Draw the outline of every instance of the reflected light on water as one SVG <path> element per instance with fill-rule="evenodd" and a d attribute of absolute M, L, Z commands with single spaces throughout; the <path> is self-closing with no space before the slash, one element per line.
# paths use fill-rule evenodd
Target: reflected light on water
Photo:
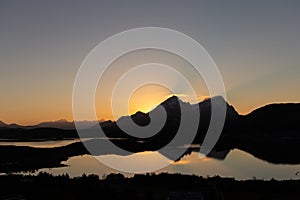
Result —
<path fill-rule="evenodd" d="M 177 162 L 169 161 L 170 165 L 165 168 L 155 172 L 156 173 L 166 172 L 171 173 L 194 174 L 205 177 L 219 175 L 223 177 L 234 177 L 240 180 L 256 178 L 261 179 L 269 179 L 273 178 L 278 179 L 295 179 L 299 178 L 294 173 L 300 170 L 300 165 L 295 165 L 273 164 L 260 160 L 249 154 L 240 150 L 235 149 L 228 154 L 225 160 L 219 160 L 212 158 L 199 159 L 199 155 L 198 152 L 193 152 L 189 155 L 184 156 L 181 160 Z M 133 174 L 121 172 L 110 168 L 101 163 L 95 158 L 89 155 L 85 155 L 83 156 L 79 156 L 73 157 L 62 163 L 69 166 L 65 167 L 48 169 L 44 169 L 37 171 L 44 171 L 55 175 L 64 173 L 68 173 L 71 177 L 80 176 L 84 173 L 87 174 L 96 174 L 101 177 L 111 173 L 121 173 L 128 177 L 134 176 Z M 129 156 L 133 163 L 137 165 L 151 165 L 158 159 L 166 159 L 157 152 L 144 152 L 135 154 Z M 108 155 L 102 156 L 113 162 L 120 162 L 116 155 Z M 149 161 L 145 162 L 146 157 Z"/>
<path fill-rule="evenodd" d="M 140 173 L 147 172 L 146 169 L 155 169 L 155 168 L 159 169 L 159 167 L 163 165 L 166 166 L 172 163 L 172 161 L 168 159 L 164 156 L 159 153 L 160 152 L 154 151 L 155 152 L 145 151 L 147 152 L 143 152 L 132 154 L 127 156 L 111 155 L 107 155 L 97 156 L 96 158 L 110 166 L 117 166 L 119 165 L 121 169 L 128 172 L 132 171 L 133 167 L 135 170 L 133 171 L 136 171 Z"/>
<path fill-rule="evenodd" d="M 56 141 L 58 140 L 48 141 L 50 140 L 45 141 L 41 141 L 23 142 L 16 142 L 12 141 L 10 142 L 6 141 L 4 142 L 0 142 L 0 145 L 3 146 L 11 145 L 16 146 L 25 146 L 37 148 L 51 148 L 65 146 L 73 143 L 78 142 L 81 140 L 79 139 L 72 139 L 70 140 L 62 140 Z"/>

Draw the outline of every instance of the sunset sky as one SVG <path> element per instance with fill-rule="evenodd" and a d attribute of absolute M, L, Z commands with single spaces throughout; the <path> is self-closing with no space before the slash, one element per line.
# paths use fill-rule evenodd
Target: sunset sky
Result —
<path fill-rule="evenodd" d="M 300 86 L 300 1 L 295 0 L 279 1 L 275 0 L 243 1 L 173 1 L 75 1 L 26 1 L 0 0 L 0 11 L 0 120 L 9 123 L 30 124 L 61 119 L 72 120 L 72 95 L 73 85 L 77 71 L 87 54 L 99 43 L 112 35 L 132 28 L 143 27 L 162 27 L 177 30 L 193 38 L 201 44 L 211 56 L 219 68 L 225 84 L 227 100 L 242 114 L 246 114 L 256 108 L 269 103 L 278 102 L 300 102 L 299 90 Z M 153 85 L 137 90 L 131 101 L 130 112 L 138 110 L 146 111 L 172 93 L 166 89 Z M 97 94 L 96 98 L 98 103 L 96 107 L 101 106 L 108 97 L 103 94 Z M 200 99 L 208 94 L 203 85 L 199 85 L 197 93 Z M 99 118 L 110 119 L 110 113 L 102 113 Z M 128 58 L 120 66 L 130 65 L 133 61 Z M 179 61 L 172 64 L 181 64 L 182 70 L 189 67 Z M 158 52 L 153 52 L 148 55 L 154 55 Z"/>

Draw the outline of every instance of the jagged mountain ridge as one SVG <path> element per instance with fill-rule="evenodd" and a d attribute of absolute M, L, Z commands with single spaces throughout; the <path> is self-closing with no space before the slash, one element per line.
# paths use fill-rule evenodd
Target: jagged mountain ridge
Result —
<path fill-rule="evenodd" d="M 229 128 L 233 125 L 231 123 L 238 121 L 241 117 L 238 112 L 234 108 L 234 107 L 230 105 L 225 101 L 223 97 L 219 96 L 213 97 L 196 104 L 191 104 L 187 102 L 183 102 L 181 99 L 176 96 L 172 96 L 161 103 L 159 106 L 162 106 L 165 110 L 167 114 L 167 118 L 166 125 L 169 129 L 177 129 L 181 119 L 181 111 L 186 112 L 188 117 L 189 112 L 193 112 L 198 106 L 200 112 L 200 116 L 199 133 L 205 132 L 209 124 L 211 115 L 211 101 L 213 100 L 216 104 L 217 110 L 221 110 L 221 106 L 225 105 L 226 109 L 226 118 L 224 128 Z M 137 124 L 141 126 L 145 126 L 149 124 L 151 120 L 150 119 L 149 114 L 155 112 L 158 106 L 148 113 L 138 112 L 130 116 L 125 116 L 120 118 L 117 122 L 122 124 L 126 124 L 131 119 Z M 111 123 L 110 128 L 117 130 L 118 128 L 112 126 L 117 126 L 116 123 Z M 109 134 L 112 138 L 114 136 Z M 106 125 L 106 131 L 108 128 Z"/>
<path fill-rule="evenodd" d="M 300 163 L 300 157 L 291 152 L 300 152 L 300 103 L 272 104 L 257 109 L 247 115 L 241 115 L 221 97 L 213 97 L 216 102 L 220 102 L 226 103 L 226 118 L 221 136 L 214 148 L 218 152 L 237 148 L 247 152 L 258 158 L 274 163 Z M 122 137 L 130 140 L 130 144 L 121 142 L 112 142 L 120 147 L 129 151 L 134 152 L 149 150 L 157 150 L 169 143 L 173 139 L 177 132 L 178 126 L 180 123 L 180 117 L 179 98 L 173 97 L 160 104 L 165 108 L 168 115 L 166 123 L 162 130 L 154 136 L 143 140 L 144 142 L 140 144 L 140 138 L 133 137 L 122 132 L 113 122 L 111 128 L 105 128 L 108 137 Z M 211 108 L 211 98 L 197 104 L 192 105 L 183 102 L 182 105 L 187 109 L 193 109 L 194 106 L 199 106 L 200 114 L 200 119 L 198 131 L 193 144 L 201 144 L 206 134 L 210 120 Z M 149 123 L 149 113 L 140 113 L 140 112 L 128 117 L 130 117 L 139 124 L 145 124 Z M 114 133 L 121 133 L 116 135 Z"/>
<path fill-rule="evenodd" d="M 182 101 L 176 96 L 172 96 L 148 113 L 138 112 L 130 116 L 126 116 L 121 118 L 116 122 L 113 123 L 109 126 L 102 127 L 107 137 L 112 138 L 124 138 L 129 139 L 130 143 L 119 141 L 111 141 L 116 145 L 130 152 L 137 152 L 147 150 L 157 150 L 167 145 L 177 134 L 182 122 L 181 119 L 182 113 L 189 119 L 185 123 L 186 127 L 195 127 L 194 123 L 198 123 L 198 129 L 186 128 L 184 130 L 182 141 L 177 141 L 176 146 L 184 145 L 190 142 L 201 144 L 209 126 L 211 111 L 211 101 L 216 102 L 217 111 L 221 110 L 225 105 L 227 117 L 224 124 L 224 129 L 230 129 L 231 124 L 235 119 L 239 118 L 239 115 L 232 106 L 225 102 L 223 98 L 219 96 L 204 100 L 204 101 L 197 104 L 192 104 Z M 150 115 L 159 117 L 157 114 L 159 107 L 163 107 L 166 113 L 166 120 L 162 128 L 156 134 L 146 138 L 146 134 L 145 130 L 135 129 L 134 134 L 129 133 L 120 129 L 118 125 L 120 124 L 127 128 L 131 126 L 130 120 L 132 119 L 135 123 L 141 126 L 147 126 L 150 122 Z M 193 112 L 197 111 L 197 106 L 200 117 L 200 121 L 192 120 L 193 116 L 188 115 Z M 191 141 L 187 138 L 194 138 L 194 141 Z M 188 124 L 190 120 L 192 124 Z"/>
<path fill-rule="evenodd" d="M 289 104 L 271 104 L 257 109 L 245 116 L 241 115 L 221 97 L 214 97 L 217 103 L 226 103 L 226 118 L 222 134 L 213 150 L 215 153 L 224 152 L 219 159 L 224 159 L 226 155 L 231 149 L 238 148 L 266 161 L 274 163 L 300 163 L 300 157 L 295 152 L 300 152 L 300 127 L 299 123 L 300 103 Z M 100 123 L 107 136 L 111 138 L 111 142 L 123 149 L 130 152 L 153 151 L 165 146 L 176 135 L 180 121 L 180 112 L 179 104 L 183 105 L 183 111 L 191 111 L 199 106 L 200 114 L 200 119 L 199 128 L 193 144 L 201 144 L 202 140 L 206 133 L 207 126 L 210 121 L 211 99 L 207 99 L 202 102 L 193 105 L 183 102 L 177 97 L 172 97 L 159 104 L 165 108 L 167 115 L 167 119 L 164 127 L 155 135 L 149 138 L 139 138 L 126 134 L 119 129 L 115 122 L 109 121 Z M 0 139 L 9 141 L 52 140 L 58 140 L 74 138 L 78 138 L 77 130 L 68 130 L 49 128 L 24 129 L 20 128 L 6 128 L 0 130 Z M 147 125 L 150 119 L 148 113 L 138 112 L 131 116 L 123 117 L 126 118 L 131 117 L 134 121 L 143 126 Z M 92 128 L 88 133 L 87 138 L 94 138 L 94 132 Z M 194 151 L 191 147 L 187 153 Z M 125 138 L 120 140 L 115 138 Z M 154 108 L 151 112 L 155 112 Z M 200 151 L 197 147 L 196 151 Z"/>

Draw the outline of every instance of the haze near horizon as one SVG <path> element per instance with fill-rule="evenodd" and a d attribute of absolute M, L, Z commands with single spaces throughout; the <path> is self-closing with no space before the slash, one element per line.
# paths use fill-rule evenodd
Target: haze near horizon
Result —
<path fill-rule="evenodd" d="M 0 120 L 10 123 L 16 123 L 26 125 L 35 124 L 45 121 L 54 121 L 58 119 L 65 119 L 72 120 L 72 89 L 75 77 L 80 65 L 88 53 L 99 43 L 114 34 L 136 27 L 163 27 L 176 30 L 190 36 L 199 42 L 208 52 L 217 64 L 224 81 L 227 99 L 237 110 L 241 114 L 246 114 L 258 107 L 275 102 L 300 102 L 299 87 L 300 17 L 299 11 L 300 3 L 296 1 L 249 1 L 245 2 L 227 1 L 195 1 L 191 2 L 171 1 L 157 2 L 159 1 L 143 2 L 135 1 L 127 2 L 93 1 L 86 3 L 79 1 L 53 1 L 49 2 L 29 1 L 24 2 L 6 1 L 0 1 L 0 65 L 1 69 L 0 78 L 1 95 L 0 114 Z M 139 110 L 148 111 L 172 93 L 165 88 L 153 85 L 149 85 L 136 91 L 130 101 L 128 110 L 131 114 Z M 185 71 L 187 76 L 191 78 L 192 74 L 188 69 L 188 63 L 169 54 L 147 51 L 142 58 L 138 53 L 130 55 L 114 64 L 122 68 L 154 59 L 158 61 L 164 61 Z M 101 92 L 96 94 L 98 118 L 110 119 L 111 115 L 110 111 L 100 107 L 108 105 L 107 96 Z M 200 82 L 195 82 L 197 96 L 201 98 L 208 95 L 205 84 L 200 78 Z M 121 112 L 119 116 L 129 114 Z M 182 95 L 186 94 L 182 87 Z M 195 100 L 186 98 L 189 102 Z"/>

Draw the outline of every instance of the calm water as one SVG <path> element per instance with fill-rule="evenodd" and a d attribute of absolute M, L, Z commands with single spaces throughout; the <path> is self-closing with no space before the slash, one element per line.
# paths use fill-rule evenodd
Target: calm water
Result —
<path fill-rule="evenodd" d="M 199 155 L 196 151 L 189 155 L 184 156 L 179 162 L 174 162 L 170 160 L 168 166 L 156 172 L 156 173 L 163 172 L 189 174 L 194 174 L 206 177 L 207 176 L 212 176 L 219 175 L 223 177 L 234 177 L 237 179 L 251 179 L 254 177 L 258 179 L 268 179 L 272 178 L 279 179 L 299 179 L 300 175 L 296 176 L 296 172 L 300 170 L 300 164 L 296 165 L 272 164 L 256 158 L 250 154 L 236 149 L 231 151 L 230 151 L 225 160 L 219 160 L 211 158 L 199 159 Z M 41 171 L 51 173 L 55 175 L 64 173 L 68 173 L 71 177 L 80 176 L 84 173 L 87 174 L 96 174 L 102 177 L 111 173 L 119 173 L 119 171 L 110 168 L 101 163 L 95 158 L 89 155 L 85 155 L 79 156 L 72 157 L 61 163 L 69 165 L 65 167 L 48 169 L 42 169 L 36 172 L 37 173 Z M 139 165 L 148 164 L 154 164 L 153 161 L 158 161 L 163 158 L 165 159 L 159 152 L 141 152 L 126 157 Z M 57 141 L 37 142 L 25 143 L 21 142 L 13 145 L 23 146 L 42 147 L 56 147 L 66 145 L 79 140 L 68 140 L 66 141 Z M 110 155 L 101 156 L 101 157 L 112 161 L 119 162 L 122 156 Z M 148 163 L 143 162 L 139 162 L 142 158 L 145 159 L 145 156 L 150 159 Z M 127 176 L 131 176 L 134 174 L 124 173 Z"/>
<path fill-rule="evenodd" d="M 80 138 L 82 139 L 78 139 L 60 140 L 55 140 L 39 141 L 21 142 L 16 142 L 12 140 L 13 141 L 6 141 L 8 140 L 2 141 L 0 139 L 0 145 L 3 146 L 7 145 L 20 146 L 25 146 L 37 148 L 51 148 L 64 146 L 77 142 L 82 141 L 86 141 L 91 139 L 95 139 L 95 138 Z M 106 139 L 108 138 L 100 137 L 96 137 L 97 140 L 98 139 Z M 119 138 L 113 138 L 116 139 L 121 139 Z"/>
<path fill-rule="evenodd" d="M 156 171 L 157 173 L 161 172 L 193 174 L 204 176 L 210 176 L 219 175 L 225 177 L 234 177 L 237 179 L 250 179 L 254 177 L 261 179 L 268 179 L 272 178 L 279 179 L 298 179 L 300 176 L 296 176 L 296 172 L 300 170 L 300 165 L 293 165 L 273 164 L 260 160 L 245 152 L 236 149 L 231 151 L 224 161 L 211 158 L 199 159 L 198 153 L 194 152 L 190 155 L 188 155 L 178 162 L 174 162 L 170 161 L 170 165 L 162 170 Z M 67 173 L 71 176 L 79 176 L 84 173 L 89 174 L 93 173 L 98 175 L 101 177 L 113 172 L 118 173 L 119 171 L 110 168 L 101 163 L 95 158 L 89 155 L 79 156 L 73 157 L 63 163 L 69 166 L 68 167 L 48 169 L 39 170 L 55 174 Z M 148 152 L 150 157 L 149 161 L 159 160 L 162 155 L 156 152 Z M 138 153 L 131 156 L 132 160 L 138 163 L 139 157 L 144 156 L 143 153 Z M 118 157 L 114 155 L 105 156 L 108 157 Z M 127 173 L 126 176 L 133 176 Z"/>
<path fill-rule="evenodd" d="M 81 140 L 79 139 L 76 139 L 72 140 L 66 140 L 54 141 L 50 141 L 28 142 L 13 142 L 15 141 L 9 142 L 0 142 L 1 147 L 2 146 L 6 145 L 23 146 L 27 146 L 37 148 L 51 148 L 63 146 L 71 144 L 75 142 L 79 142 Z"/>

